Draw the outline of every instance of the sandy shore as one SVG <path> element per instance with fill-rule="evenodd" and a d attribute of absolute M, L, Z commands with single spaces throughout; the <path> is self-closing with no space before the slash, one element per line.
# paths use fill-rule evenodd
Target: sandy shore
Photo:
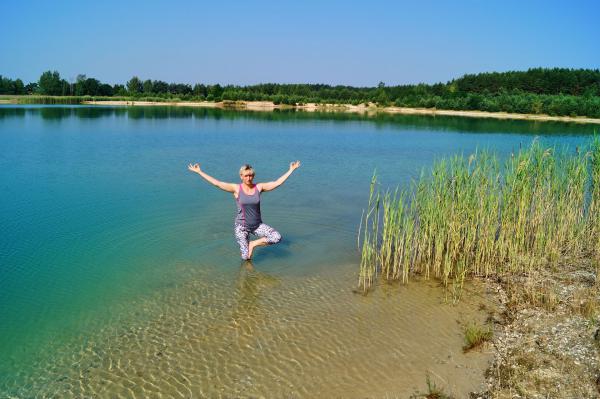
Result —
<path fill-rule="evenodd" d="M 257 111 L 272 111 L 276 109 L 296 109 L 311 112 L 321 111 L 326 112 L 340 112 L 373 114 L 378 113 L 403 114 L 409 115 L 454 116 L 481 118 L 509 119 L 543 121 L 554 121 L 593 124 L 600 124 L 600 118 L 558 116 L 496 112 L 475 111 L 441 110 L 433 108 L 380 107 L 373 104 L 368 106 L 363 104 L 359 105 L 319 104 L 310 103 L 296 106 L 272 103 L 267 101 L 247 101 L 206 102 L 161 102 L 139 101 L 85 101 L 81 104 L 100 105 L 131 106 L 177 106 L 219 108 L 230 108 Z"/>
<path fill-rule="evenodd" d="M 501 399 L 524 398 L 600 398 L 600 329 L 598 325 L 600 290 L 600 278 L 597 260 L 591 256 L 583 259 L 562 259 L 554 270 L 545 270 L 534 276 L 503 276 L 496 281 L 488 280 L 489 290 L 495 293 L 501 304 L 498 309 L 490 310 L 488 320 L 493 323 L 495 331 L 490 350 L 494 353 L 494 361 L 486 373 L 488 389 L 473 397 Z"/>

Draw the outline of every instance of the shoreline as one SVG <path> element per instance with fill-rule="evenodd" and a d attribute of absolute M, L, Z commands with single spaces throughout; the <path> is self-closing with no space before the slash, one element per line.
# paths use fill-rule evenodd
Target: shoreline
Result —
<path fill-rule="evenodd" d="M 379 107 L 373 104 L 367 106 L 363 104 L 359 105 L 343 104 L 318 104 L 310 103 L 303 105 L 293 105 L 277 104 L 267 101 L 257 101 L 191 102 L 164 102 L 142 101 L 84 101 L 80 104 L 91 105 L 132 106 L 171 106 L 215 108 L 244 110 L 264 112 L 273 111 L 277 109 L 292 109 L 310 112 L 329 112 L 362 113 L 370 115 L 378 113 L 383 113 L 409 115 L 450 116 L 477 118 L 507 119 L 537 121 L 552 121 L 587 124 L 600 124 L 600 118 L 561 116 L 553 116 L 541 114 L 525 114 L 498 112 L 455 110 L 441 110 L 433 108 L 414 108 L 390 106 L 386 107 Z"/>
<path fill-rule="evenodd" d="M 559 263 L 560 271 L 546 270 L 535 276 L 503 276 L 496 278 L 484 278 L 484 282 L 495 299 L 500 301 L 499 309 L 489 310 L 488 321 L 495 327 L 492 341 L 486 344 L 493 354 L 494 360 L 485 373 L 487 388 L 481 392 L 473 393 L 474 397 L 506 399 L 517 397 L 535 398 L 542 397 L 569 398 L 577 397 L 600 398 L 600 328 L 597 321 L 600 280 L 598 261 L 594 256 L 582 259 L 563 258 Z"/>
<path fill-rule="evenodd" d="M 346 104 L 320 104 L 310 103 L 299 105 L 275 104 L 269 101 L 224 101 L 220 102 L 202 101 L 193 102 L 187 101 L 172 102 L 168 101 L 161 102 L 153 101 L 106 100 L 106 101 L 92 100 L 88 101 L 81 101 L 80 105 L 130 106 L 166 106 L 212 108 L 266 112 L 271 112 L 275 110 L 296 110 L 310 112 L 335 112 L 365 114 L 371 116 L 378 113 L 382 113 L 406 115 L 449 116 L 454 116 L 474 118 L 485 118 L 507 120 L 548 121 L 587 124 L 600 124 L 600 118 L 593 118 L 582 116 L 553 116 L 545 114 L 527 114 L 470 110 L 451 110 L 431 108 L 417 108 L 390 106 L 380 107 L 372 103 L 367 106 L 363 104 L 358 105 Z M 0 97 L 0 105 L 11 104 L 20 104 L 13 98 L 4 98 Z"/>

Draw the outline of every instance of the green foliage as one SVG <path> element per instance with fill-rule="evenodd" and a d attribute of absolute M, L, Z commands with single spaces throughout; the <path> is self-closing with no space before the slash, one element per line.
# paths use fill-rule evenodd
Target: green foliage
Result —
<path fill-rule="evenodd" d="M 31 96 L 25 96 L 17 98 L 17 103 L 22 104 L 79 104 L 83 101 L 88 101 L 93 99 L 90 97 L 66 96 L 44 96 L 35 95 Z"/>
<path fill-rule="evenodd" d="M 554 95 L 563 94 L 576 96 L 586 94 L 600 96 L 600 70 L 557 68 L 550 69 L 542 68 L 534 68 L 527 71 L 512 71 L 500 73 L 496 72 L 465 75 L 453 82 L 457 87 L 458 91 L 464 93 L 500 93 L 504 91 L 513 91 Z"/>
<path fill-rule="evenodd" d="M 154 91 L 154 87 L 152 81 L 148 79 L 148 80 L 145 81 L 144 80 L 142 89 L 143 93 L 147 95 L 153 93 Z"/>
<path fill-rule="evenodd" d="M 99 80 L 92 78 L 88 78 L 84 75 L 78 75 L 76 79 L 76 83 L 74 85 L 74 94 L 77 96 L 112 96 L 114 93 L 113 87 L 107 84 L 102 84 Z"/>
<path fill-rule="evenodd" d="M 126 85 L 128 93 L 132 95 L 135 95 L 142 92 L 143 90 L 143 86 L 141 80 L 136 76 L 134 76 L 128 81 Z"/>
<path fill-rule="evenodd" d="M 496 156 L 488 152 L 478 152 L 468 157 L 456 156 L 436 162 L 429 174 L 423 174 L 410 190 L 381 193 L 373 188 L 377 181 L 372 181 L 368 207 L 361 223 L 362 254 L 358 285 L 367 291 L 379 274 L 383 279 L 407 281 L 411 273 L 439 278 L 445 285 L 453 288 L 457 298 L 466 276 L 489 276 L 510 273 L 530 273 L 555 264 L 565 254 L 575 257 L 593 253 L 600 259 L 600 183 L 600 161 L 600 141 L 596 140 L 589 147 L 572 152 L 543 147 L 535 140 L 530 148 L 514 153 L 502 166 Z"/>
<path fill-rule="evenodd" d="M 0 74 L 0 95 L 7 95 L 5 94 L 14 95 L 18 95 L 27 94 L 26 89 L 21 79 L 12 80 L 4 77 Z"/>
<path fill-rule="evenodd" d="M 129 96 L 133 97 L 150 96 L 170 100 L 177 98 L 184 101 L 195 100 L 222 101 L 272 101 L 277 104 L 286 104 L 290 105 L 311 103 L 334 104 L 373 104 L 384 106 L 391 104 L 402 107 L 536 114 L 546 114 L 556 116 L 583 116 L 600 118 L 600 70 L 555 68 L 553 69 L 536 68 L 525 71 L 495 72 L 464 76 L 446 83 L 388 86 L 381 82 L 375 87 L 332 86 L 323 84 L 283 84 L 267 83 L 248 86 L 169 83 L 163 81 L 141 80 L 135 76 L 124 85 L 109 85 L 80 74 L 75 85 L 69 85 L 58 73 L 49 71 L 43 73 L 37 85 L 31 84 L 24 86 L 21 80 L 14 81 L 0 77 L 0 94 L 20 94 L 35 93 L 53 95 Z"/>
<path fill-rule="evenodd" d="M 69 95 L 69 87 L 68 83 L 60 78 L 60 74 L 56 71 L 45 71 L 40 77 L 38 82 L 39 92 L 40 94 L 47 95 L 55 96 L 62 95 Z"/>
<path fill-rule="evenodd" d="M 127 91 L 124 85 L 122 85 L 116 84 L 113 88 L 113 95 L 122 97 L 128 95 Z"/>
<path fill-rule="evenodd" d="M 155 93 L 168 93 L 169 91 L 169 84 L 163 81 L 153 81 L 153 89 Z"/>
<path fill-rule="evenodd" d="M 195 96 L 202 97 L 206 97 L 208 93 L 207 91 L 207 87 L 205 85 L 201 84 L 195 84 L 193 88 L 193 93 Z"/>
<path fill-rule="evenodd" d="M 224 89 L 218 84 L 214 85 L 212 85 L 208 86 L 207 91 L 208 89 L 208 95 L 215 99 L 217 99 L 221 98 L 224 92 Z"/>

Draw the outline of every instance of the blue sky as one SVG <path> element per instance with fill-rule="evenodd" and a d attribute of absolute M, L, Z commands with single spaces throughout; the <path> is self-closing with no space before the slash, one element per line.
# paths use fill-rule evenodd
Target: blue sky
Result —
<path fill-rule="evenodd" d="M 382 81 L 389 85 L 444 82 L 467 73 L 491 71 L 522 70 L 532 67 L 600 68 L 600 35 L 597 22 L 600 14 L 600 1 L 511 1 L 348 1 L 165 1 L 21 1 L 13 0 L 0 3 L 2 30 L 0 37 L 0 75 L 35 82 L 44 70 L 58 70 L 65 79 L 72 80 L 80 73 L 110 83 L 123 83 L 133 76 L 185 83 L 253 84 L 262 82 L 347 84 L 357 86 L 373 86 Z"/>

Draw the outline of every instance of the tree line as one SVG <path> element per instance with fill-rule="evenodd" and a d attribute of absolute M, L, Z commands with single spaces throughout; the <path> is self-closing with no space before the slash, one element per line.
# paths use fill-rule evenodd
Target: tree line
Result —
<path fill-rule="evenodd" d="M 336 104 L 348 104 L 375 103 L 381 106 L 425 107 L 429 108 L 560 115 L 581 115 L 600 118 L 600 73 L 599 69 L 533 68 L 526 71 L 517 71 L 468 74 L 445 83 L 387 86 L 381 82 L 375 87 L 334 86 L 323 84 L 281 84 L 269 83 L 250 86 L 171 83 L 158 80 L 142 80 L 135 76 L 124 84 L 110 85 L 80 74 L 72 84 L 61 78 L 57 71 L 45 71 L 38 80 L 25 86 L 20 79 L 12 80 L 0 76 L 0 94 L 34 94 L 60 96 L 131 97 L 140 99 L 228 101 L 271 101 L 277 104 L 331 103 Z"/>

